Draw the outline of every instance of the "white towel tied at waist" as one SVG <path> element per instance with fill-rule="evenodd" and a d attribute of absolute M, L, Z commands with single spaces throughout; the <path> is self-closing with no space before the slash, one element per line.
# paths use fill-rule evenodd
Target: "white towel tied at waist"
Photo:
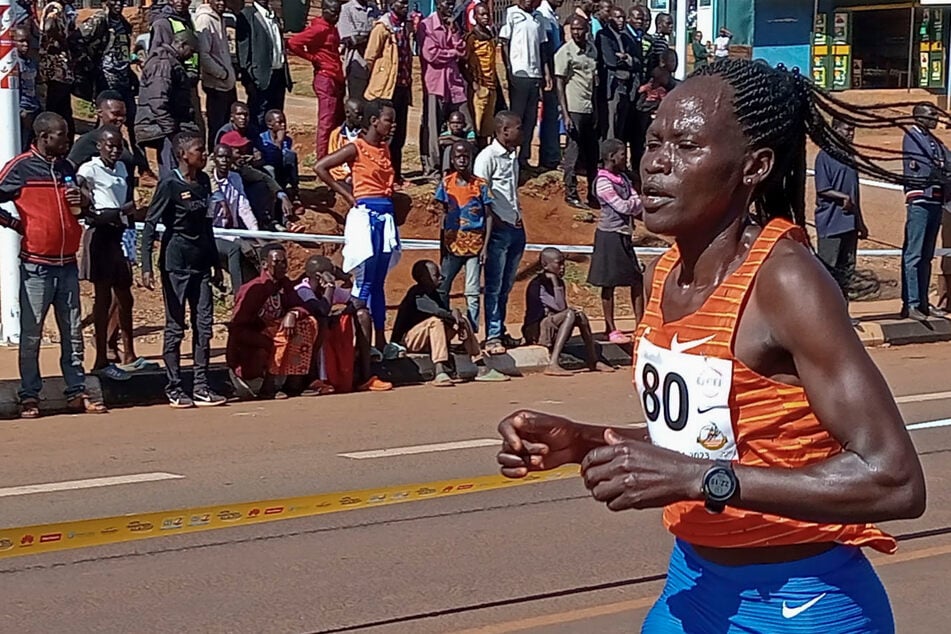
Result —
<path fill-rule="evenodd" d="M 363 205 L 357 205 L 350 210 L 347 215 L 344 232 L 345 243 L 343 250 L 343 271 L 349 273 L 369 259 L 373 254 L 370 225 L 370 209 Z M 399 261 L 401 254 L 401 246 L 395 220 L 392 214 L 381 214 L 384 221 L 383 252 L 391 254 L 389 262 L 389 269 L 393 268 Z"/>

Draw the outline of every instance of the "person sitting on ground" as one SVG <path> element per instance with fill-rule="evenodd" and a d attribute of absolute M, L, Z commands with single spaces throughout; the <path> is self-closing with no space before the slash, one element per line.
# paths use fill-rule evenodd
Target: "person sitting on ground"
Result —
<path fill-rule="evenodd" d="M 477 332 L 480 309 L 480 285 L 482 264 L 485 258 L 485 246 L 492 227 L 492 199 L 486 182 L 472 174 L 471 167 L 472 161 L 471 148 L 467 142 L 461 141 L 451 146 L 453 170 L 439 183 L 434 198 L 442 205 L 444 213 L 441 236 L 441 273 L 444 278 L 438 290 L 443 304 L 450 305 L 449 298 L 453 283 L 460 270 L 465 269 L 465 281 L 464 294 L 467 305 L 467 313 L 473 332 Z"/>
<path fill-rule="evenodd" d="M 270 173 L 281 186 L 287 190 L 293 200 L 297 199 L 299 188 L 299 171 L 297 154 L 293 150 L 293 139 L 288 135 L 285 115 L 281 110 L 272 109 L 265 114 L 265 122 L 267 129 L 258 136 L 257 148 L 261 151 L 264 169 Z"/>
<path fill-rule="evenodd" d="M 230 120 L 217 131 L 215 140 L 216 145 L 222 142 L 223 135 L 229 132 L 236 131 L 249 142 L 252 142 L 258 135 L 254 122 L 251 120 L 250 113 L 247 103 L 240 101 L 236 101 L 231 105 L 230 112 Z"/>
<path fill-rule="evenodd" d="M 429 352 L 435 367 L 435 377 L 432 384 L 436 387 L 446 387 L 454 385 L 451 374 L 456 374 L 449 346 L 452 337 L 458 337 L 464 348 L 479 369 L 475 381 L 497 382 L 510 380 L 507 376 L 485 365 L 481 350 L 467 318 L 457 309 L 450 310 L 442 301 L 437 290 L 442 282 L 442 276 L 436 263 L 430 260 L 418 260 L 412 268 L 412 276 L 416 284 L 409 289 L 399 306 L 392 334 L 393 341 L 402 342 L 409 352 Z"/>
<path fill-rule="evenodd" d="M 222 281 L 222 274 L 209 211 L 211 187 L 208 175 L 203 171 L 207 163 L 204 135 L 195 130 L 178 133 L 173 142 L 178 167 L 160 180 L 153 194 L 145 220 L 141 241 L 142 286 L 154 291 L 153 259 L 154 241 L 159 223 L 164 226 L 158 262 L 166 314 L 164 331 L 163 354 L 168 380 L 166 395 L 173 409 L 224 405 L 227 400 L 209 388 L 208 371 L 214 315 L 212 285 L 219 286 Z M 184 390 L 181 373 L 181 346 L 186 326 L 186 306 L 191 314 L 193 369 L 193 392 L 190 397 Z"/>
<path fill-rule="evenodd" d="M 274 231 L 287 231 L 286 223 L 295 218 L 293 204 L 288 194 L 270 174 L 255 166 L 255 155 L 259 154 L 252 146 L 252 142 L 244 137 L 237 131 L 230 131 L 221 136 L 221 144 L 231 148 L 234 169 L 240 176 L 253 211 L 257 220 L 259 228 Z"/>
<path fill-rule="evenodd" d="M 560 356 L 570 336 L 577 326 L 585 345 L 589 371 L 613 371 L 612 367 L 599 361 L 597 349 L 588 318 L 582 310 L 568 306 L 564 281 L 565 267 L 565 256 L 559 249 L 548 247 L 541 252 L 539 260 L 542 271 L 532 279 L 526 290 L 525 315 L 522 332 L 527 345 L 542 345 L 551 351 L 551 359 L 545 374 L 553 376 L 570 376 L 574 374 L 560 366 Z"/>
<path fill-rule="evenodd" d="M 438 139 L 438 144 L 442 151 L 442 171 L 444 175 L 452 171 L 451 150 L 456 143 L 462 142 L 467 144 L 471 154 L 475 155 L 476 134 L 468 125 L 465 114 L 460 111 L 453 111 L 448 117 L 445 130 L 442 131 Z"/>
<path fill-rule="evenodd" d="M 342 126 L 330 136 L 328 143 L 328 154 L 334 153 L 349 143 L 353 143 L 362 132 L 362 124 L 364 113 L 365 101 L 357 97 L 351 97 L 346 100 L 344 107 L 345 113 L 345 120 Z M 349 165 L 345 163 L 330 170 L 331 175 L 338 182 L 352 190 L 351 173 Z"/>
<path fill-rule="evenodd" d="M 20 91 L 19 96 L 19 110 L 21 137 L 21 152 L 28 151 L 33 137 L 33 119 L 43 110 L 38 95 L 38 80 L 39 68 L 35 53 L 31 48 L 32 30 L 26 25 L 16 27 L 13 31 L 13 40 L 17 49 L 17 61 Z"/>
<path fill-rule="evenodd" d="M 332 392 L 332 388 L 318 382 L 305 389 L 306 379 L 311 371 L 311 364 L 318 332 L 318 321 L 308 313 L 287 274 L 288 264 L 287 255 L 282 244 L 271 243 L 261 249 L 262 270 L 260 276 L 241 287 L 237 297 L 228 331 L 226 358 L 228 367 L 247 390 L 261 398 L 283 399 L 291 395 L 312 395 Z M 263 378 L 260 390 L 253 390 L 246 382 Z M 279 392 L 277 383 L 279 378 L 285 379 Z"/>
<path fill-rule="evenodd" d="M 631 288 L 631 301 L 638 323 L 643 316 L 644 309 L 643 290 L 643 273 L 633 248 L 633 219 L 643 214 L 643 204 L 626 173 L 627 163 L 627 151 L 624 143 L 616 139 L 608 139 L 601 144 L 601 159 L 604 167 L 598 171 L 593 183 L 601 208 L 600 217 L 594 240 L 594 249 L 587 279 L 588 284 L 601 288 L 601 299 L 605 325 L 605 334 L 608 341 L 617 344 L 630 344 L 632 339 L 617 329 L 615 321 L 615 290 L 618 286 Z"/>
<path fill-rule="evenodd" d="M 214 228 L 239 229 L 258 231 L 258 224 L 245 191 L 240 175 L 233 170 L 232 149 L 226 145 L 220 144 L 215 147 L 213 158 L 213 169 L 211 175 L 211 210 Z M 216 243 L 220 257 L 226 259 L 233 292 L 236 297 L 239 289 L 254 276 L 252 260 L 248 254 L 256 248 L 253 241 L 235 237 L 216 236 Z"/>
<path fill-rule="evenodd" d="M 382 380 L 371 372 L 371 340 L 373 333 L 373 323 L 367 308 L 355 306 L 350 287 L 352 283 L 350 277 L 337 267 L 325 256 L 313 255 L 305 263 L 305 275 L 295 288 L 305 307 L 319 322 L 316 364 L 318 368 L 317 378 L 333 386 L 337 392 L 364 391 L 387 391 L 393 389 L 393 384 Z M 358 370 L 358 376 L 354 377 L 355 366 Z"/>
<path fill-rule="evenodd" d="M 89 226 L 88 280 L 94 285 L 95 295 L 93 310 L 96 356 L 92 371 L 114 380 L 128 380 L 128 371 L 134 371 L 137 358 L 134 350 L 133 321 L 132 269 L 123 251 L 122 239 L 125 230 L 131 226 L 135 208 L 132 180 L 126 166 L 120 159 L 124 149 L 121 130 L 113 126 L 105 126 L 99 129 L 99 156 L 81 165 L 77 172 L 77 182 L 90 196 L 92 204 L 86 219 Z M 108 347 L 110 312 L 114 297 L 117 308 L 117 318 L 122 341 L 121 361 L 124 367 L 120 369 L 108 362 Z"/>

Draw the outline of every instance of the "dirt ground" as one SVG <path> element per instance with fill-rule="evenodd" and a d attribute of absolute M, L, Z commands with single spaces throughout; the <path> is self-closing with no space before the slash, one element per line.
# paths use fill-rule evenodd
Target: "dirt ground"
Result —
<path fill-rule="evenodd" d="M 294 59 L 292 71 L 296 84 L 286 106 L 290 131 L 301 158 L 302 196 L 306 211 L 301 220 L 309 233 L 342 235 L 346 208 L 340 202 L 332 210 L 319 203 L 318 188 L 312 169 L 314 162 L 315 107 L 311 85 L 312 72 L 307 64 Z M 521 189 L 525 225 L 529 243 L 591 245 L 596 224 L 564 203 L 560 171 L 539 174 Z M 408 182 L 406 191 L 414 200 L 413 209 L 401 231 L 404 238 L 439 239 L 439 211 L 432 206 L 434 186 L 419 180 L 418 145 L 414 131 L 418 130 L 419 110 L 413 107 L 410 114 L 410 133 L 404 153 Z M 903 196 L 898 192 L 870 187 L 862 187 L 862 207 L 871 236 L 859 247 L 867 249 L 901 248 L 904 221 Z M 898 296 L 899 262 L 897 258 L 863 258 L 859 260 L 854 299 L 890 299 Z M 570 302 L 586 309 L 593 318 L 602 317 L 598 290 L 585 284 L 588 257 L 572 255 L 569 261 L 567 276 Z M 159 338 L 164 318 L 160 292 L 150 293 L 146 289 L 136 288 L 135 334 L 153 342 Z M 387 303 L 394 308 L 412 282 L 410 272 L 413 263 L 422 258 L 438 259 L 438 252 L 408 250 L 387 279 Z M 523 317 L 524 291 L 528 281 L 537 270 L 537 254 L 528 252 L 523 260 L 508 312 L 508 322 L 517 324 Z M 288 245 L 292 264 L 291 275 L 299 274 L 307 257 L 314 252 L 340 259 L 340 245 L 322 245 L 316 249 L 293 245 Z M 896 130 L 858 136 L 857 141 L 875 148 L 900 149 L 901 133 Z M 634 244 L 642 246 L 664 246 L 664 239 L 649 234 L 639 225 Z M 219 297 L 217 305 L 218 323 L 225 322 L 230 314 L 231 297 Z M 620 317 L 633 313 L 627 293 L 618 292 L 617 312 Z M 91 307 L 92 291 L 83 285 L 84 303 Z M 811 208 L 814 195 L 810 178 L 807 193 L 807 208 Z M 902 94 L 893 95 L 892 101 L 905 101 L 919 97 Z M 460 275 L 453 298 L 461 299 L 462 280 Z M 226 336 L 225 326 L 216 326 L 216 339 Z M 869 97 L 856 92 L 853 100 L 867 102 Z M 140 203 L 147 204 L 148 191 L 140 191 Z M 810 149 L 809 163 L 814 162 L 815 147 Z M 55 339 L 55 328 L 50 327 L 47 334 Z M 414 102 L 420 104 L 418 84 Z M 396 311 L 391 310 L 388 318 L 391 324 Z M 951 134 L 940 132 L 949 139 Z"/>

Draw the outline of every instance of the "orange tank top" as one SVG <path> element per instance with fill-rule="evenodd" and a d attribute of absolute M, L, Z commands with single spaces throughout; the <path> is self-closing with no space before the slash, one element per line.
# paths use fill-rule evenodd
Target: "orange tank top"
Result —
<path fill-rule="evenodd" d="M 353 196 L 358 201 L 365 198 L 392 197 L 395 177 L 388 144 L 385 143 L 378 147 L 369 143 L 362 137 L 358 137 L 353 143 L 357 150 L 356 158 L 351 165 Z"/>
<path fill-rule="evenodd" d="M 681 453 L 707 459 L 724 459 L 755 467 L 797 468 L 820 462 L 842 451 L 842 447 L 821 425 L 810 406 L 804 389 L 775 381 L 754 372 L 733 356 L 736 328 L 758 271 L 778 241 L 788 238 L 806 241 L 801 229 L 785 220 L 773 220 L 759 234 L 743 263 L 714 292 L 696 312 L 667 323 L 662 316 L 661 300 L 667 278 L 680 260 L 676 246 L 660 257 L 655 270 L 651 295 L 635 339 L 635 382 L 653 443 Z M 828 542 L 870 547 L 889 554 L 897 549 L 896 541 L 873 525 L 818 524 L 729 507 L 721 514 L 710 514 L 701 502 L 680 502 L 665 507 L 662 520 L 669 531 L 691 544 L 722 548 L 759 547 Z"/>

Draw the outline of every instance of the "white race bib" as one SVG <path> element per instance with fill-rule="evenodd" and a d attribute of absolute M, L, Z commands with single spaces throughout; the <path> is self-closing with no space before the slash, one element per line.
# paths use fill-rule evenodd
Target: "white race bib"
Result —
<path fill-rule="evenodd" d="M 638 345 L 635 369 L 635 381 L 653 444 L 696 458 L 734 460 L 737 456 L 736 441 L 729 403 L 732 381 L 732 361 L 662 348 L 642 337 Z M 686 349 L 698 346 L 697 342 L 677 342 L 676 335 L 671 347 Z"/>

